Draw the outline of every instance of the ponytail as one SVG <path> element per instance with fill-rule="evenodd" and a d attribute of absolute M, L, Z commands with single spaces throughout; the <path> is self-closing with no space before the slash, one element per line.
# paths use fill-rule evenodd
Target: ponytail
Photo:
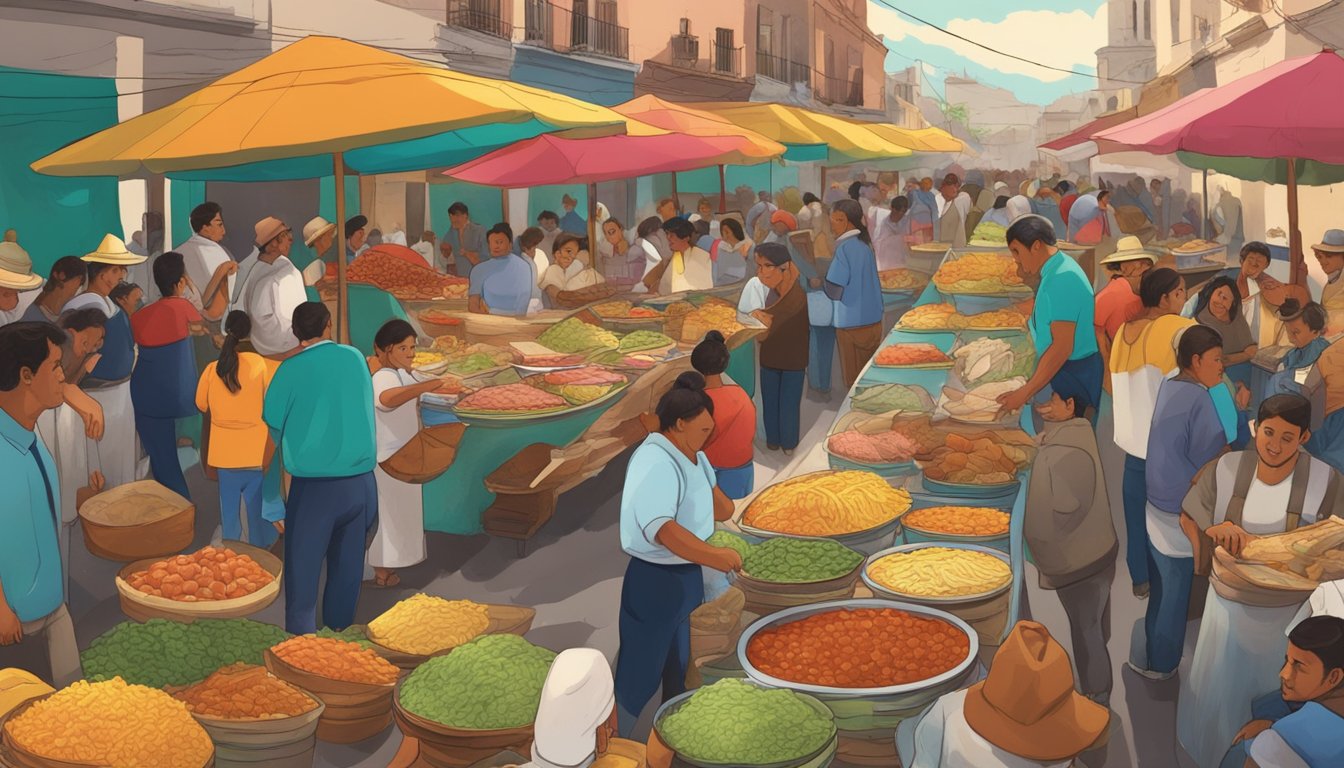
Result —
<path fill-rule="evenodd" d="M 241 340 L 248 338 L 251 330 L 250 318 L 244 311 L 234 310 L 229 313 L 225 322 L 226 337 L 222 345 L 216 368 L 216 373 L 231 393 L 236 393 L 242 388 L 238 376 L 240 362 L 237 347 Z"/>
<path fill-rule="evenodd" d="M 870 248 L 872 243 L 861 205 L 854 199 L 845 199 L 836 202 L 833 209 L 840 212 L 845 216 L 851 227 L 859 231 L 858 239 Z"/>

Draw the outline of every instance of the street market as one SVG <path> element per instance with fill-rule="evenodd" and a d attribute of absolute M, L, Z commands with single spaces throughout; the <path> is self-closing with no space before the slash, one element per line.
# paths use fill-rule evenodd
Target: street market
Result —
<path fill-rule="evenodd" d="M 1310 191 L 1344 181 L 1344 109 L 1309 94 L 1344 91 L 1344 58 L 1327 47 L 1056 132 L 1029 170 L 1000 167 L 976 135 L 853 109 L 821 72 L 807 98 L 635 85 L 622 96 L 476 72 L 372 39 L 306 32 L 159 102 L 24 148 L 22 175 L 120 207 L 51 239 L 1 194 L 0 378 L 0 767 L 765 768 L 1344 765 L 1344 345 L 1344 223 L 1307 229 Z M 1209 210 L 1209 175 L 1287 192 L 1251 222 L 1229 203 Z M 1163 163 L 1206 185 L 1191 220 L 1145 162 Z"/>

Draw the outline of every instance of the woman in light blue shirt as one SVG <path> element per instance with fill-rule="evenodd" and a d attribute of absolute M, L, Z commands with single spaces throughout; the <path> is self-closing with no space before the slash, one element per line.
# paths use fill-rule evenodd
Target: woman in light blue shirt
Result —
<path fill-rule="evenodd" d="M 684 692 L 690 652 L 690 613 L 704 601 L 701 565 L 724 573 L 741 570 L 742 560 L 735 550 L 707 545 L 716 521 L 729 520 L 734 505 L 717 486 L 714 471 L 702 450 L 714 429 L 713 402 L 705 391 L 705 379 L 696 372 L 684 372 L 655 408 L 660 430 L 649 435 L 633 454 L 628 465 L 621 506 L 620 534 L 622 548 L 631 558 L 623 582 L 619 618 L 620 645 L 615 678 L 619 733 L 628 739 L 645 707 L 661 684 L 664 701 Z"/>
<path fill-rule="evenodd" d="M 831 215 L 833 231 L 836 237 L 835 254 L 825 278 L 825 293 L 835 301 L 834 317 L 842 371 L 847 389 L 853 387 L 863 367 L 876 352 L 883 338 L 881 323 L 884 310 L 876 259 L 862 209 L 856 200 L 841 200 L 834 205 Z"/>

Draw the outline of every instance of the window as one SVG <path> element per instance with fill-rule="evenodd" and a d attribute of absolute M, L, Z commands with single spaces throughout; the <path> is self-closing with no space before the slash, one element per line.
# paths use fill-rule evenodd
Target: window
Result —
<path fill-rule="evenodd" d="M 767 7 L 758 7 L 758 23 L 757 30 L 758 34 L 757 47 L 758 53 L 767 56 L 773 56 L 775 52 L 774 38 L 773 12 Z"/>
<path fill-rule="evenodd" d="M 1144 0 L 1144 40 L 1152 41 L 1152 0 Z"/>
<path fill-rule="evenodd" d="M 689 18 L 681 18 L 679 22 L 679 35 L 684 37 L 690 35 L 691 26 Z"/>
<path fill-rule="evenodd" d="M 714 64 L 716 71 L 722 73 L 733 73 L 735 48 L 734 43 L 734 33 L 733 29 L 716 28 Z"/>
<path fill-rule="evenodd" d="M 778 56 L 783 59 L 792 61 L 792 50 L 791 39 L 793 28 L 792 17 L 787 15 L 782 15 L 780 19 L 778 41 Z"/>
<path fill-rule="evenodd" d="M 1137 39 L 1139 30 L 1138 21 L 1139 17 L 1138 4 L 1138 0 L 1132 0 L 1131 4 L 1132 34 Z"/>
<path fill-rule="evenodd" d="M 1181 41 L 1181 4 L 1180 0 L 1170 0 L 1170 16 L 1172 43 L 1177 43 Z"/>
<path fill-rule="evenodd" d="M 575 49 L 587 49 L 589 42 L 589 26 L 588 19 L 589 13 L 588 0 L 573 0 L 571 20 L 571 47 Z"/>

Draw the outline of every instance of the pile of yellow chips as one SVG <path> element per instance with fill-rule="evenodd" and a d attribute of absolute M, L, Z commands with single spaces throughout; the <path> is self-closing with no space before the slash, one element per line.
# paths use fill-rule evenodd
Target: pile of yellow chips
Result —
<path fill-rule="evenodd" d="M 767 488 L 748 507 L 742 519 L 743 524 L 761 530 L 791 535 L 826 537 L 861 532 L 876 528 L 904 514 L 911 507 L 911 497 L 906 490 L 893 487 L 876 474 L 864 471 L 827 471 L 800 476 Z"/>
<path fill-rule="evenodd" d="M 368 624 L 367 633 L 369 639 L 387 648 L 409 654 L 428 655 L 460 646 L 485 632 L 489 624 L 489 611 L 485 605 L 466 600 L 451 601 L 421 593 L 402 601 Z"/>

